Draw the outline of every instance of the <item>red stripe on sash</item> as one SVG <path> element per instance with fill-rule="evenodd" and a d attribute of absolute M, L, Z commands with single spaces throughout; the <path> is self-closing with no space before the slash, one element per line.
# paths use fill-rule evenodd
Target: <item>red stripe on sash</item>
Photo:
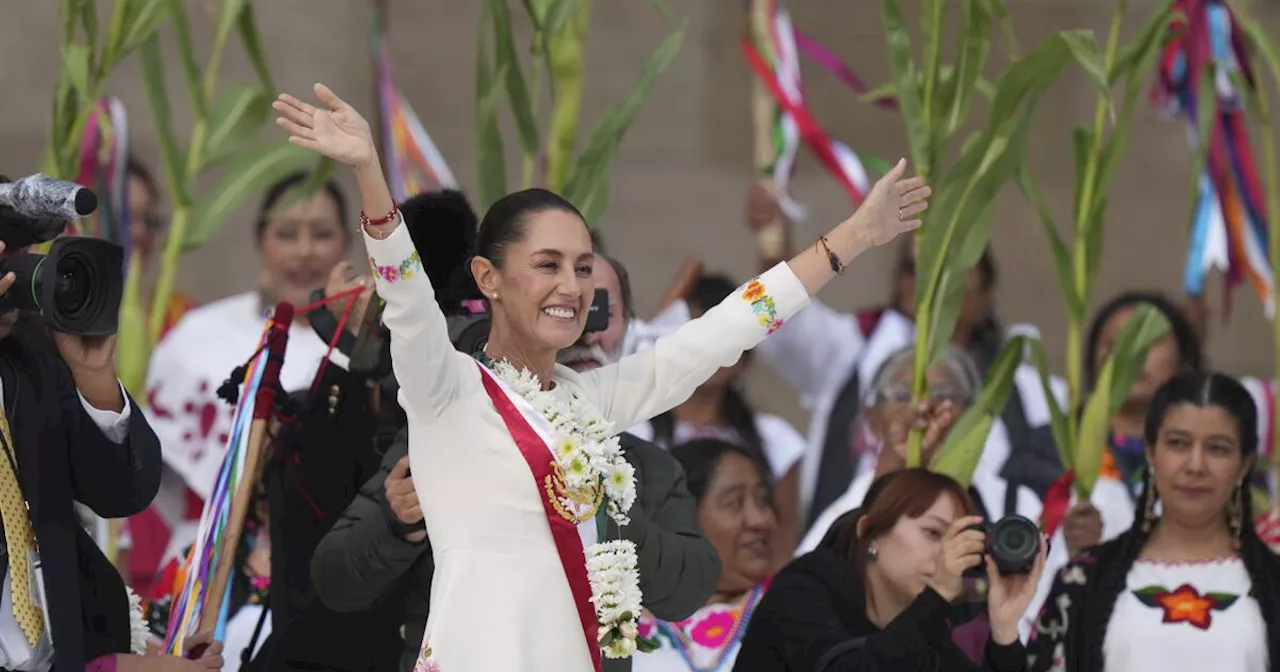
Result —
<path fill-rule="evenodd" d="M 552 473 L 552 458 L 550 450 L 483 365 L 476 363 L 481 369 L 481 378 L 485 389 L 529 467 L 553 537 L 580 619 L 595 671 L 601 670 L 601 654 L 598 642 L 598 622 L 591 599 L 592 595 L 585 564 L 585 555 L 576 525 L 560 516 L 544 493 L 542 485 Z"/>

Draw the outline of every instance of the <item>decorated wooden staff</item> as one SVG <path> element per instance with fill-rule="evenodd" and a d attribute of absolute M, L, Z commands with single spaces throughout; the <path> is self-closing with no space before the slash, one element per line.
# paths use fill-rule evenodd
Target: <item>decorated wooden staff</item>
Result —
<path fill-rule="evenodd" d="M 260 472 L 263 451 L 273 413 L 280 398 L 279 377 L 294 313 L 293 305 L 280 302 L 266 327 L 261 346 L 242 371 L 238 369 L 229 382 L 230 386 L 244 385 L 239 396 L 225 455 L 214 490 L 204 509 L 196 541 L 183 568 L 180 591 L 172 606 L 164 650 L 171 655 L 183 655 L 187 636 L 207 636 L 206 642 L 221 639 L 228 615 L 230 581 L 246 516 Z"/>

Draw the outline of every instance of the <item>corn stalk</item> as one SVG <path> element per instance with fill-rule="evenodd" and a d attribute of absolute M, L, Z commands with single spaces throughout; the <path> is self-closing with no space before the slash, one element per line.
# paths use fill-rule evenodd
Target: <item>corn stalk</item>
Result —
<path fill-rule="evenodd" d="M 1269 258 L 1273 283 L 1280 277 L 1280 178 L 1274 126 L 1267 92 L 1262 82 L 1263 77 L 1258 77 L 1254 91 L 1245 85 L 1236 87 L 1246 98 L 1262 130 L 1262 169 L 1266 194 L 1266 208 L 1268 227 Z M 1276 91 L 1280 91 L 1280 47 L 1263 26 L 1249 15 L 1247 3 L 1239 2 L 1234 5 L 1237 21 L 1248 45 L 1261 60 L 1270 76 Z M 1271 458 L 1268 465 L 1273 483 L 1280 482 L 1280 431 L 1270 437 L 1272 443 Z M 1272 317 L 1273 351 L 1278 372 L 1276 378 L 1280 381 L 1280 328 Z M 1280 493 L 1271 493 L 1270 501 L 1259 501 L 1275 514 L 1280 515 Z M 1272 315 L 1280 315 L 1280 291 L 1272 291 Z M 1280 395 L 1277 395 L 1272 413 L 1280 418 Z M 1265 510 L 1255 506 L 1255 511 Z"/>
<path fill-rule="evenodd" d="M 1133 41 L 1122 47 L 1118 37 L 1127 8 L 1127 0 L 1118 0 L 1112 14 L 1102 70 L 1085 66 L 1092 79 L 1101 76 L 1106 85 L 1096 103 L 1092 125 L 1073 129 L 1076 177 L 1071 248 L 1067 246 L 1042 195 L 1027 169 L 1018 170 L 1018 184 L 1036 211 L 1049 243 L 1068 317 L 1066 370 L 1069 398 L 1066 413 L 1051 403 L 1053 436 L 1063 464 L 1075 470 L 1074 486 L 1080 498 L 1088 498 L 1096 481 L 1107 446 L 1107 433 L 1111 422 L 1145 360 L 1147 348 L 1170 328 L 1166 319 L 1147 305 L 1138 309 L 1101 368 L 1091 391 L 1085 390 L 1083 378 L 1084 351 L 1083 336 L 1090 299 L 1100 265 L 1108 189 L 1125 150 L 1140 87 L 1159 54 L 1163 36 L 1175 14 L 1170 1 L 1149 17 Z M 1047 361 L 1042 345 L 1034 344 L 1031 358 L 1039 370 L 1047 399 L 1051 399 Z M 1114 106 L 1110 89 L 1123 81 L 1123 92 L 1118 112 Z"/>
<path fill-rule="evenodd" d="M 154 33 L 139 44 L 145 86 L 161 150 L 164 179 L 175 205 L 149 314 L 140 307 L 138 274 L 132 272 L 122 316 L 120 341 L 129 343 L 118 366 L 125 384 L 138 390 L 145 384 L 148 357 L 160 335 L 172 294 L 180 255 L 208 242 L 231 213 L 266 186 L 290 173 L 315 164 L 309 153 L 280 140 L 262 141 L 257 135 L 270 116 L 271 104 L 277 90 L 270 76 L 251 3 L 241 0 L 223 0 L 216 8 L 213 45 L 206 57 L 196 57 L 186 3 L 181 0 L 160 0 L 167 10 L 176 39 L 177 61 L 187 88 L 195 119 L 187 145 L 181 145 L 173 125 L 165 74 L 166 59 Z M 219 92 L 218 71 L 232 32 L 237 33 L 259 79 L 257 87 L 237 83 Z M 224 168 L 222 179 L 211 192 L 196 196 L 196 180 L 206 169 Z M 330 165 L 326 161 L 317 169 L 305 192 L 326 180 Z"/>
<path fill-rule="evenodd" d="M 946 20 L 945 0 L 924 0 L 922 7 L 923 60 L 917 64 L 912 53 L 911 38 L 902 16 L 899 0 L 882 0 L 893 88 L 906 129 L 911 158 L 916 172 L 930 180 L 935 195 L 923 227 L 916 234 L 917 255 L 916 318 L 913 396 L 920 400 L 927 392 L 926 371 L 939 357 L 954 331 L 967 274 L 987 246 L 995 198 L 1005 181 L 1015 174 L 1023 159 L 1032 114 L 1041 95 L 1073 60 L 1081 64 L 1104 95 L 1108 95 L 1099 56 L 1090 31 L 1063 31 L 1050 36 L 1029 53 L 1010 62 L 993 87 L 983 79 L 996 22 L 1008 24 L 1009 16 L 1002 0 L 968 0 L 962 4 L 963 24 L 959 31 L 955 64 L 943 64 L 941 42 Z M 953 138 L 968 118 L 975 92 L 989 96 L 991 105 L 985 125 L 960 143 L 955 160 L 947 164 Z M 921 463 L 921 433 L 914 429 L 910 435 L 907 464 L 915 467 Z M 1002 381 L 988 381 L 997 388 L 1003 387 Z"/>
<path fill-rule="evenodd" d="M 533 30 L 528 67 L 521 64 L 513 33 L 511 14 L 507 0 L 484 0 L 476 57 L 476 113 L 479 206 L 483 209 L 507 193 L 504 145 L 498 122 L 497 98 L 505 92 L 517 133 L 521 159 L 521 189 L 540 184 L 565 196 L 581 210 L 589 225 L 596 225 L 608 205 L 611 162 L 624 136 L 658 78 L 678 53 L 685 30 L 682 26 L 664 41 L 650 58 L 633 88 L 621 103 L 607 111 L 589 137 L 585 149 L 573 158 L 581 111 L 582 85 L 585 69 L 584 48 L 593 0 L 522 0 Z M 545 131 L 538 125 L 544 75 L 551 107 L 549 122 Z M 665 8 L 655 0 L 654 5 L 665 14 Z"/>

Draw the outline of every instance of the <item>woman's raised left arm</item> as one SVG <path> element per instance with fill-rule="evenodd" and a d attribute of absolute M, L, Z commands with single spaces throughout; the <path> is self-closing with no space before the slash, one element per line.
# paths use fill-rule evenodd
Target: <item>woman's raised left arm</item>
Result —
<path fill-rule="evenodd" d="M 624 428 L 667 411 L 686 399 L 718 369 L 732 364 L 808 303 L 808 297 L 823 287 L 863 251 L 888 242 L 921 224 L 916 216 L 925 210 L 930 190 L 920 178 L 901 179 L 906 161 L 900 161 L 889 173 L 879 180 L 855 213 L 801 253 L 745 283 L 721 303 L 673 333 L 658 339 L 654 346 L 582 376 L 583 383 L 604 414 L 615 426 Z"/>

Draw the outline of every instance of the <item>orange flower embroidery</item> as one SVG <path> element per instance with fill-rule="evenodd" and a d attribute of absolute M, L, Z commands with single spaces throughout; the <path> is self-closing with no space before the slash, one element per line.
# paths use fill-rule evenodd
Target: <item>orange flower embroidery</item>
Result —
<path fill-rule="evenodd" d="M 761 326 L 765 328 L 767 334 L 771 334 L 781 327 L 784 321 L 778 317 L 776 304 L 773 298 L 767 294 L 767 290 L 760 279 L 756 278 L 751 280 L 742 287 L 741 292 L 742 298 L 749 303 Z"/>
<path fill-rule="evenodd" d="M 1206 630 L 1212 625 L 1212 611 L 1222 611 L 1230 607 L 1240 597 L 1230 593 L 1199 593 L 1197 589 L 1189 584 L 1185 584 L 1172 591 L 1158 585 L 1148 586 L 1132 592 L 1145 605 L 1164 610 L 1162 622 L 1168 624 L 1187 623 L 1199 629 Z"/>
<path fill-rule="evenodd" d="M 753 303 L 758 300 L 764 297 L 766 293 L 765 288 L 761 282 L 757 279 L 752 279 L 745 287 L 742 294 L 743 298 L 749 303 Z"/>

